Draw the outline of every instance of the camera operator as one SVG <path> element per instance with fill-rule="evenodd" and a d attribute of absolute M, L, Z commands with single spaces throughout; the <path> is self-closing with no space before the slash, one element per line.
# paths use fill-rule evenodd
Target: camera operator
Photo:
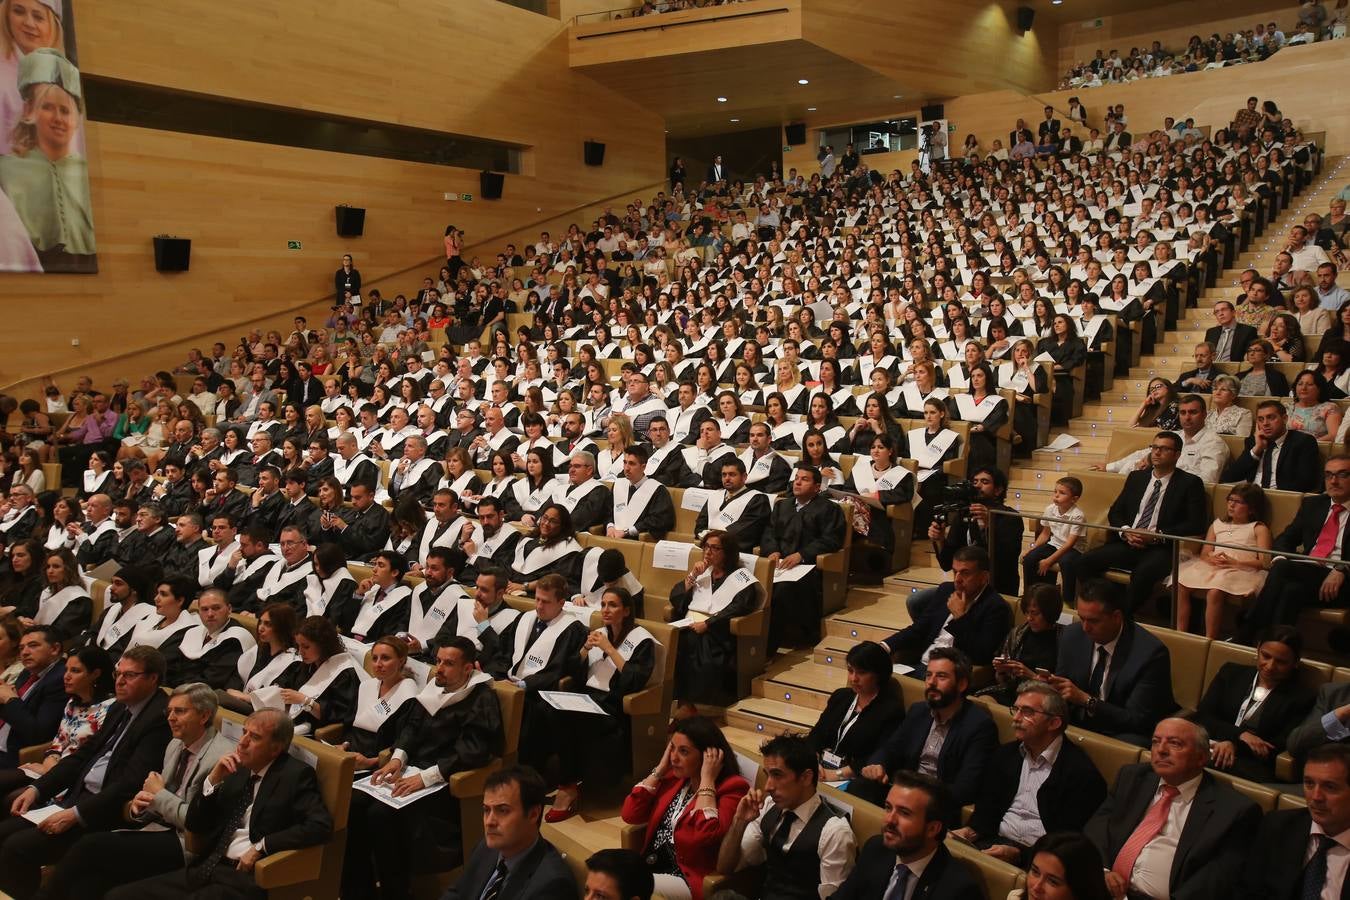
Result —
<path fill-rule="evenodd" d="M 968 477 L 975 498 L 969 503 L 939 503 L 934 509 L 934 519 L 928 530 L 940 567 L 945 571 L 952 571 L 955 552 L 964 546 L 979 546 L 992 556 L 992 583 L 996 591 L 1007 596 L 1019 596 L 1018 562 L 1024 525 L 1018 516 L 992 516 L 991 509 L 1012 511 L 1004 502 L 1007 489 L 1007 475 L 993 467 L 979 467 Z M 938 593 L 939 587 L 911 594 L 906 600 L 912 618 Z M 946 488 L 949 495 L 961 491 L 957 484 Z M 946 516 L 942 515 L 943 507 L 948 507 Z"/>

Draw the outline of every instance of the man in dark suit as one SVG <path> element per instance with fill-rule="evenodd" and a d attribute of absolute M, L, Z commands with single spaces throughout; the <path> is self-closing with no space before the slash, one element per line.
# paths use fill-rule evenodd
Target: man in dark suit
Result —
<path fill-rule="evenodd" d="M 882 834 L 873 837 L 863 846 L 854 870 L 833 896 L 834 900 L 873 900 L 911 897 L 915 900 L 982 900 L 985 895 L 983 887 L 964 864 L 953 858 L 943 843 L 948 827 L 959 820 L 959 807 L 949 787 L 936 778 L 910 771 L 896 771 L 886 797 L 885 823 Z M 910 883 L 914 876 L 910 866 L 922 864 L 921 872 L 911 891 Z"/>
<path fill-rule="evenodd" d="M 1253 481 L 1265 489 L 1276 489 L 1313 493 L 1322 489 L 1318 441 L 1311 434 L 1288 429 L 1288 411 L 1278 399 L 1260 402 L 1256 410 L 1254 433 L 1244 441 L 1244 452 L 1233 457 L 1222 473 L 1223 482 Z"/>
<path fill-rule="evenodd" d="M 1062 697 L 1042 681 L 1023 681 L 1013 707 L 1013 730 L 1018 739 L 1000 746 L 989 761 L 969 825 L 955 833 L 979 847 L 988 854 L 1023 868 L 1031 845 L 1047 832 L 1081 831 L 1106 796 L 1106 783 L 1088 756 L 1072 742 L 1063 740 L 1068 721 L 1068 707 Z"/>
<path fill-rule="evenodd" d="M 1237 896 L 1243 900 L 1300 900 L 1305 897 L 1335 897 L 1350 900 L 1350 879 L 1343 861 L 1350 851 L 1345 842 L 1350 826 L 1350 748 L 1343 745 L 1326 745 L 1311 752 L 1303 769 L 1303 791 L 1308 806 L 1304 809 L 1284 809 L 1266 814 L 1247 855 L 1244 876 Z M 1332 853 L 1340 865 L 1332 863 Z"/>
<path fill-rule="evenodd" d="M 1179 900 L 1195 900 L 1231 896 L 1244 855 L 1260 823 L 1261 812 L 1256 803 L 1204 771 L 1210 756 L 1208 736 L 1202 726 L 1187 720 L 1171 718 L 1160 722 L 1153 732 L 1151 762 L 1125 766 L 1120 770 L 1110 795 L 1084 830 L 1107 864 L 1107 883 L 1112 895 Z"/>
<path fill-rule="evenodd" d="M 1157 721 L 1177 708 L 1171 689 L 1170 656 L 1166 646 L 1152 634 L 1127 617 L 1120 604 L 1118 587 L 1109 581 L 1097 580 L 1085 584 L 1076 609 L 1080 621 L 1066 627 L 1060 638 L 1055 673 L 1048 681 L 1071 706 L 1070 724 L 1143 746 Z"/>
<path fill-rule="evenodd" d="M 1324 464 L 1325 493 L 1304 497 L 1294 519 L 1273 541 L 1275 553 L 1299 553 L 1328 560 L 1327 565 L 1276 556 L 1259 597 L 1240 620 L 1237 637 L 1240 642 L 1250 644 L 1262 628 L 1275 623 L 1294 625 L 1303 606 L 1315 598 L 1322 605 L 1344 606 L 1350 603 L 1350 590 L 1344 569 L 1331 567 L 1331 563 L 1342 561 L 1350 549 L 1350 516 L 1346 513 L 1350 502 L 1350 454 L 1336 454 Z M 1291 431 L 1287 437 L 1305 436 Z"/>
<path fill-rule="evenodd" d="M 28 898 L 38 891 L 42 866 L 57 862 L 72 845 L 87 833 L 122 827 L 122 808 L 141 790 L 147 775 L 160 767 L 170 734 L 165 714 L 167 699 L 159 687 L 167 665 L 159 650 L 143 645 L 128 649 L 115 666 L 115 694 L 117 702 L 111 706 L 98 733 L 18 795 L 11 809 L 11 816 L 0 823 L 0 889 L 17 898 Z M 57 807 L 38 826 L 22 816 L 26 811 Z"/>
<path fill-rule="evenodd" d="M 212 522 L 217 516 L 226 515 L 235 523 L 241 523 L 249 511 L 250 496 L 236 489 L 238 476 L 233 466 L 217 469 L 210 489 L 205 494 L 203 504 L 197 509 L 205 522 Z"/>
<path fill-rule="evenodd" d="M 812 466 L 800 466 L 795 471 L 791 487 L 792 496 L 779 500 L 771 512 L 769 524 L 762 537 L 760 554 L 768 557 L 771 565 L 779 569 L 789 569 L 797 565 L 815 565 L 818 556 L 836 551 L 842 547 L 845 524 L 842 512 L 836 504 L 821 495 L 821 472 Z M 794 641 L 813 644 L 818 640 L 822 608 L 820 571 L 816 569 L 797 580 L 777 582 L 773 593 L 769 648 L 781 647 L 781 639 L 790 634 L 789 624 L 797 628 Z"/>
<path fill-rule="evenodd" d="M 246 721 L 236 749 L 218 760 L 186 812 L 186 829 L 204 836 L 208 849 L 194 858 L 190 866 L 120 887 L 105 896 L 116 900 L 176 900 L 185 896 L 218 898 L 225 900 L 262 897 L 265 893 L 257 886 L 253 869 L 259 860 L 278 853 L 321 845 L 332 836 L 333 820 L 325 804 L 315 772 L 307 763 L 288 754 L 294 729 L 290 718 L 281 709 L 267 708 L 253 713 Z"/>
<path fill-rule="evenodd" d="M 968 701 L 965 696 L 970 687 L 971 663 L 960 650 L 943 647 L 932 650 L 925 673 L 925 700 L 910 707 L 903 721 L 872 756 L 862 770 L 861 777 L 852 780 L 848 792 L 878 804 L 883 800 L 887 773 L 900 769 L 912 770 L 936 777 L 951 787 L 959 803 L 971 803 L 976 798 L 986 765 L 997 744 L 997 731 L 992 719 L 982 706 Z"/>
<path fill-rule="evenodd" d="M 1107 512 L 1110 526 L 1128 529 L 1125 533 L 1111 532 L 1103 545 L 1085 554 L 1078 563 L 1078 583 L 1103 576 L 1109 568 L 1130 570 L 1130 613 L 1141 608 L 1171 569 L 1171 547 L 1158 533 L 1188 536 L 1203 536 L 1209 523 L 1209 498 L 1204 482 L 1198 477 L 1176 467 L 1183 449 L 1182 439 L 1177 433 L 1164 431 L 1155 434 L 1151 446 L 1151 468 L 1129 472 L 1120 493 Z"/>
<path fill-rule="evenodd" d="M 1031 131 L 1026 125 L 1024 119 L 1018 118 L 1015 127 L 1009 134 L 1009 148 L 1013 147 L 1020 143 L 1033 141 L 1033 136 Z"/>
<path fill-rule="evenodd" d="M 56 733 L 62 718 L 66 700 L 64 681 L 63 642 L 58 632 L 50 626 L 34 625 L 26 628 L 19 642 L 19 655 L 23 670 L 14 685 L 0 683 L 0 771 L 12 769 L 19 765 L 19 752 L 24 748 L 50 741 Z"/>
<path fill-rule="evenodd" d="M 338 514 L 331 515 L 321 527 L 326 540 L 336 539 L 351 560 L 363 560 L 386 543 L 389 533 L 390 514 L 383 506 L 375 502 L 375 489 L 368 485 L 359 482 L 351 488 L 351 507 L 340 510 Z"/>
<path fill-rule="evenodd" d="M 727 175 L 721 155 L 716 155 L 707 170 L 705 180 L 710 186 L 727 179 Z"/>
<path fill-rule="evenodd" d="M 547 793 L 546 787 L 539 775 L 527 767 L 512 766 L 490 775 L 485 783 L 483 802 L 484 837 L 471 854 L 458 881 L 441 896 L 441 900 L 478 900 L 485 896 L 503 900 L 555 900 L 576 895 L 575 882 L 566 864 L 554 846 L 540 835 L 540 826 Z"/>
<path fill-rule="evenodd" d="M 259 527 L 274 538 L 278 532 L 278 520 L 282 509 L 288 503 L 280 488 L 281 472 L 276 466 L 266 465 L 256 472 L 256 486 L 249 500 L 249 505 L 241 525 L 246 528 Z"/>
<path fill-rule="evenodd" d="M 1206 340 L 1194 346 L 1195 369 L 1184 371 L 1176 381 L 1177 390 L 1206 394 L 1212 393 L 1214 378 L 1223 373 L 1214 366 L 1214 346 Z"/>
<path fill-rule="evenodd" d="M 989 556 L 981 546 L 966 546 L 956 551 L 952 564 L 952 580 L 939 586 L 915 617 L 912 624 L 885 639 L 882 643 L 900 662 L 913 666 L 922 664 L 930 649 L 939 645 L 956 647 L 968 656 L 975 665 L 988 665 L 1006 637 L 1011 626 L 1011 612 L 1006 602 L 990 585 Z"/>
<path fill-rule="evenodd" d="M 1124 123 L 1116 122 L 1111 133 L 1105 138 L 1104 149 L 1106 153 L 1117 152 L 1127 152 L 1132 142 L 1132 135 L 1125 130 Z"/>
<path fill-rule="evenodd" d="M 1254 327 L 1237 322 L 1235 318 L 1235 305 L 1227 300 L 1219 300 L 1214 305 L 1213 309 L 1216 325 L 1206 330 L 1205 339 L 1214 349 L 1214 360 L 1220 362 L 1241 362 L 1245 359 L 1247 348 L 1259 337 Z"/>

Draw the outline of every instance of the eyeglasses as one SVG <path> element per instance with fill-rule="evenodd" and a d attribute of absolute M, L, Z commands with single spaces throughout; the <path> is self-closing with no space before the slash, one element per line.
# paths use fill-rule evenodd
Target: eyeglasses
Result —
<path fill-rule="evenodd" d="M 1028 717 L 1040 714 L 1046 714 L 1044 710 L 1039 709 L 1032 707 L 1023 705 L 1021 706 L 1012 706 L 1008 708 L 1010 713 L 1015 719 L 1018 715 Z"/>
<path fill-rule="evenodd" d="M 540 523 L 546 522 L 557 525 L 562 523 L 560 517 L 554 516 L 544 516 L 539 519 Z"/>
<path fill-rule="evenodd" d="M 147 675 L 148 673 L 144 672 L 120 671 L 114 671 L 114 680 L 130 680 Z"/>
<path fill-rule="evenodd" d="M 1336 480 L 1343 479 L 1350 479 L 1350 470 L 1338 470 L 1336 471 L 1325 471 L 1323 476 L 1327 479 L 1332 479 Z"/>

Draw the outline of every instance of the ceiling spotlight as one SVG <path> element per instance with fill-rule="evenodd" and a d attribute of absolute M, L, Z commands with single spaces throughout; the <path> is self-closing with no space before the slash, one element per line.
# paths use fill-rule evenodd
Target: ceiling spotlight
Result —
<path fill-rule="evenodd" d="M 739 123 L 741 119 L 737 118 L 732 118 L 731 117 L 730 122 L 735 123 Z"/>
<path fill-rule="evenodd" d="M 808 106 L 807 111 L 815 111 L 818 109 L 815 107 L 809 107 Z"/>
<path fill-rule="evenodd" d="M 800 85 L 805 85 L 809 84 L 809 79 L 801 78 L 796 82 Z"/>
<path fill-rule="evenodd" d="M 1064 0 L 1051 0 L 1053 6 L 1054 5 L 1061 5 L 1063 1 Z"/>
<path fill-rule="evenodd" d="M 717 97 L 717 102 L 721 103 L 725 103 L 727 102 L 727 98 L 725 97 Z"/>
<path fill-rule="evenodd" d="M 901 99 L 903 95 L 898 94 L 894 95 L 893 94 L 893 99 Z"/>

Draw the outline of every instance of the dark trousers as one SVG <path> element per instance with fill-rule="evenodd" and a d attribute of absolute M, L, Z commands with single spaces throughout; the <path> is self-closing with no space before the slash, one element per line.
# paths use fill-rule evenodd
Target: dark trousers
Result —
<path fill-rule="evenodd" d="M 413 876 L 422 870 L 415 865 L 416 860 L 427 857 L 422 852 L 429 841 L 443 842 L 459 834 L 457 802 L 446 788 L 401 809 L 394 809 L 362 792 L 352 792 L 341 893 L 341 897 L 378 898 L 382 900 L 406 900 L 410 897 Z"/>
<path fill-rule="evenodd" d="M 782 582 L 774 585 L 771 603 L 768 651 L 772 653 L 785 644 L 794 647 L 813 645 L 820 640 L 822 609 L 822 580 L 819 568 L 795 582 Z"/>
<path fill-rule="evenodd" d="M 257 886 L 253 873 L 240 872 L 227 858 L 213 872 L 209 883 L 200 886 L 197 878 L 188 879 L 190 870 L 182 868 L 115 888 L 104 895 L 104 900 L 266 900 L 267 892 Z"/>
<path fill-rule="evenodd" d="M 1140 549 L 1112 537 L 1105 544 L 1083 555 L 1077 564 L 1076 578 L 1083 581 L 1101 577 L 1111 568 L 1129 571 L 1130 578 L 1128 594 L 1129 612 L 1133 614 L 1148 601 L 1154 588 L 1171 573 L 1171 550 L 1168 544 L 1151 545 Z"/>
<path fill-rule="evenodd" d="M 627 717 L 622 715 L 601 716 L 585 713 L 560 711 L 541 700 L 526 712 L 532 720 L 530 747 L 527 751 L 525 742 L 521 741 L 522 761 L 545 773 L 549 759 L 556 756 L 558 783 L 565 785 L 577 784 L 587 774 L 586 770 L 614 773 L 626 771 L 628 764 Z M 597 692 L 586 691 L 603 706 L 604 696 Z"/>
<path fill-rule="evenodd" d="M 1301 609 L 1309 603 L 1319 602 L 1319 590 L 1330 570 L 1314 564 L 1282 559 L 1274 562 L 1264 585 L 1253 604 L 1240 618 L 1236 636 L 1239 642 L 1251 645 L 1265 627 L 1276 624 L 1295 625 Z M 1350 579 L 1342 587 L 1334 603 L 1340 606 L 1350 605 Z"/>
<path fill-rule="evenodd" d="M 102 896 L 111 889 L 152 876 L 167 873 L 184 867 L 184 860 L 178 835 L 175 830 L 145 832 L 137 831 L 87 833 L 68 850 L 39 896 L 43 900 L 83 900 Z"/>
<path fill-rule="evenodd" d="M 16 900 L 27 900 L 36 894 L 40 885 L 42 866 L 58 862 L 70 847 L 86 834 L 85 828 L 77 824 L 59 835 L 49 835 L 40 831 L 29 821 L 20 817 L 11 817 L 0 823 L 0 888 Z"/>
<path fill-rule="evenodd" d="M 1055 580 L 1053 575 L 1042 576 L 1038 574 L 1037 567 L 1040 562 L 1056 552 L 1056 548 L 1047 543 L 1034 548 L 1026 553 L 1023 559 L 1023 580 L 1024 588 L 1028 593 L 1033 584 L 1042 583 L 1053 584 Z M 1080 551 L 1070 548 L 1057 561 L 1062 582 L 1062 595 L 1066 603 L 1072 605 L 1076 599 L 1076 581 L 1078 564 L 1083 555 Z"/>

